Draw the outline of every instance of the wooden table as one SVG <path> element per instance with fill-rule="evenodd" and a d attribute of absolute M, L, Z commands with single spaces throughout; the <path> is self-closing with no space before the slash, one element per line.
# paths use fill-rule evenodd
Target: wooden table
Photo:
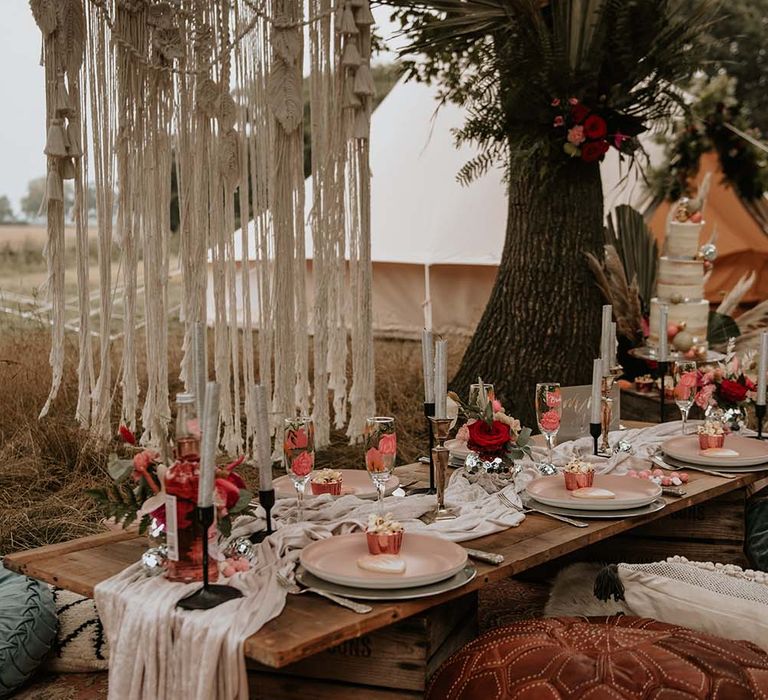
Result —
<path fill-rule="evenodd" d="M 644 528 L 655 528 L 660 537 L 681 527 L 681 521 L 670 527 L 671 518 L 707 503 L 717 503 L 737 493 L 743 494 L 746 487 L 765 477 L 765 473 L 744 474 L 730 480 L 693 472 L 684 498 L 666 497 L 667 508 L 640 518 L 592 521 L 588 528 L 577 528 L 531 513 L 519 527 L 472 541 L 469 546 L 502 554 L 506 559 L 500 567 L 476 563 L 478 577 L 461 589 L 422 600 L 374 604 L 372 614 L 358 615 L 310 595 L 289 597 L 285 611 L 245 642 L 244 654 L 262 670 L 283 669 L 295 674 L 350 680 L 366 678 L 379 688 L 366 690 L 365 698 L 419 697 L 426 678 L 455 645 L 442 642 L 463 642 L 472 632 L 469 625 L 456 617 L 473 601 L 472 593 L 490 584 L 603 541 Z M 91 597 L 96 584 L 136 561 L 146 548 L 146 538 L 127 532 L 112 532 L 5 556 L 5 567 Z M 344 695 L 333 682 L 325 692 L 300 690 L 295 677 L 267 674 L 254 696 L 274 700 L 302 694 L 303 698 L 359 697 L 359 688 Z M 382 638 L 395 662 L 379 662 L 364 648 L 346 640 Z M 400 466 L 397 471 L 403 483 L 427 478 L 425 465 Z M 700 517 L 696 528 L 727 523 L 731 505 L 721 507 L 722 515 Z M 626 561 L 627 547 L 620 547 L 620 558 Z M 340 667 L 353 669 L 352 676 L 340 672 Z M 384 687 L 407 689 L 392 693 Z M 412 617 L 414 622 L 394 624 Z M 402 655 L 396 650 L 406 644 Z M 410 630 L 407 635 L 396 630 Z M 668 551 L 667 556 L 680 552 Z"/>

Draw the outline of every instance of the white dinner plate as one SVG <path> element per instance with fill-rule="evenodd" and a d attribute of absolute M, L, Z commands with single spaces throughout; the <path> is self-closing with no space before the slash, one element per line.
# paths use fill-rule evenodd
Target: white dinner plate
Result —
<path fill-rule="evenodd" d="M 369 554 L 365 533 L 358 533 L 336 536 L 314 542 L 301 550 L 300 561 L 305 569 L 318 578 L 345 586 L 370 589 L 398 589 L 429 585 L 450 578 L 463 569 L 467 562 L 466 549 L 452 542 L 435 536 L 405 532 L 399 556 L 405 561 L 405 571 L 401 573 L 381 573 L 360 568 L 357 563 L 358 559 Z"/>
<path fill-rule="evenodd" d="M 699 440 L 697 435 L 680 436 L 668 439 L 660 446 L 663 452 L 679 462 L 711 467 L 724 471 L 731 467 L 742 467 L 755 466 L 768 463 L 768 442 L 732 434 L 725 437 L 724 448 L 736 451 L 738 456 L 725 457 L 702 454 L 699 445 Z"/>
<path fill-rule="evenodd" d="M 530 482 L 526 488 L 527 494 L 540 503 L 556 507 L 571 509 L 575 511 L 616 511 L 645 506 L 657 499 L 662 493 L 661 487 L 652 481 L 625 476 L 609 475 L 595 475 L 593 486 L 609 490 L 615 494 L 614 499 L 584 499 L 573 496 L 571 491 L 566 489 L 563 474 L 553 476 L 541 477 Z"/>
<path fill-rule="evenodd" d="M 536 503 L 536 508 L 544 512 L 572 517 L 582 519 L 620 519 L 641 516 L 656 512 L 662 509 L 667 505 L 664 499 L 660 498 L 644 506 L 624 510 L 602 511 L 595 510 L 591 511 L 579 510 L 567 508 L 560 508 L 543 504 Z"/>
<path fill-rule="evenodd" d="M 375 499 L 377 495 L 375 487 L 367 471 L 363 470 L 343 470 L 336 470 L 342 473 L 342 486 L 341 495 L 353 495 L 365 499 Z M 296 498 L 296 492 L 291 479 L 287 474 L 273 480 L 273 486 L 276 498 Z M 386 483 L 385 496 L 391 495 L 400 485 L 400 479 L 393 474 Z M 305 498 L 312 498 L 311 483 L 307 483 Z"/>

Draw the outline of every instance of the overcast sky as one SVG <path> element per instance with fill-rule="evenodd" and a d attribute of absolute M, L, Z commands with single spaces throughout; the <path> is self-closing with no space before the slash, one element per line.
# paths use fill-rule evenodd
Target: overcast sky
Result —
<path fill-rule="evenodd" d="M 39 64 L 41 43 L 40 34 L 29 9 L 28 0 L 0 0 L 0 86 L 4 106 L 0 110 L 0 195 L 6 195 L 10 198 L 15 211 L 19 212 L 19 200 L 25 194 L 28 181 L 45 174 L 45 159 L 42 152 L 45 144 L 44 70 Z M 374 14 L 379 24 L 379 32 L 386 40 L 396 28 L 388 22 L 389 9 L 375 8 Z M 394 58 L 391 53 L 383 59 Z M 396 42 L 388 41 L 390 47 Z"/>

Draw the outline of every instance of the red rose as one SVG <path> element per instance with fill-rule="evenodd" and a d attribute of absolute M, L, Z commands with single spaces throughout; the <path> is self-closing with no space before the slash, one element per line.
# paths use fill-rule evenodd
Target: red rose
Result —
<path fill-rule="evenodd" d="M 723 379 L 719 386 L 719 394 L 722 400 L 727 403 L 739 403 L 745 400 L 747 395 L 747 388 L 743 385 L 735 381 L 727 379 Z"/>
<path fill-rule="evenodd" d="M 215 481 L 215 488 L 220 500 L 228 511 L 235 506 L 239 499 L 240 494 L 240 490 L 237 485 L 228 479 L 218 478 Z"/>
<path fill-rule="evenodd" d="M 756 391 L 757 387 L 755 383 L 749 378 L 744 375 L 742 377 L 744 385 L 748 391 Z"/>
<path fill-rule="evenodd" d="M 586 143 L 581 146 L 581 157 L 586 162 L 594 162 L 599 160 L 605 154 L 609 147 L 605 141 L 592 141 Z"/>
<path fill-rule="evenodd" d="M 136 445 L 136 438 L 133 432 L 125 425 L 121 425 L 119 428 L 119 434 L 123 441 L 127 443 L 132 445 Z"/>
<path fill-rule="evenodd" d="M 585 135 L 591 139 L 599 139 L 605 136 L 607 132 L 607 126 L 605 120 L 597 114 L 590 114 L 583 123 Z"/>
<path fill-rule="evenodd" d="M 510 440 L 510 429 L 508 425 L 499 421 L 493 421 L 492 425 L 488 426 L 486 422 L 482 420 L 478 420 L 468 425 L 469 435 L 468 447 L 472 450 L 479 452 L 481 454 L 492 454 L 500 452 Z"/>
<path fill-rule="evenodd" d="M 573 121 L 578 124 L 582 123 L 589 114 L 590 113 L 589 109 L 582 104 L 578 103 L 572 106 L 570 114 Z"/>

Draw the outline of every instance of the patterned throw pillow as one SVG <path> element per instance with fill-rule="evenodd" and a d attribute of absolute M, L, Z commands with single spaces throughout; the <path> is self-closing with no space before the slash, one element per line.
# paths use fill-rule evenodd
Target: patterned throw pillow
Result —
<path fill-rule="evenodd" d="M 59 623 L 58 631 L 52 652 L 46 664 L 46 670 L 58 672 L 87 672 L 107 670 L 109 653 L 106 637 L 93 600 L 60 588 L 51 586 Z"/>

